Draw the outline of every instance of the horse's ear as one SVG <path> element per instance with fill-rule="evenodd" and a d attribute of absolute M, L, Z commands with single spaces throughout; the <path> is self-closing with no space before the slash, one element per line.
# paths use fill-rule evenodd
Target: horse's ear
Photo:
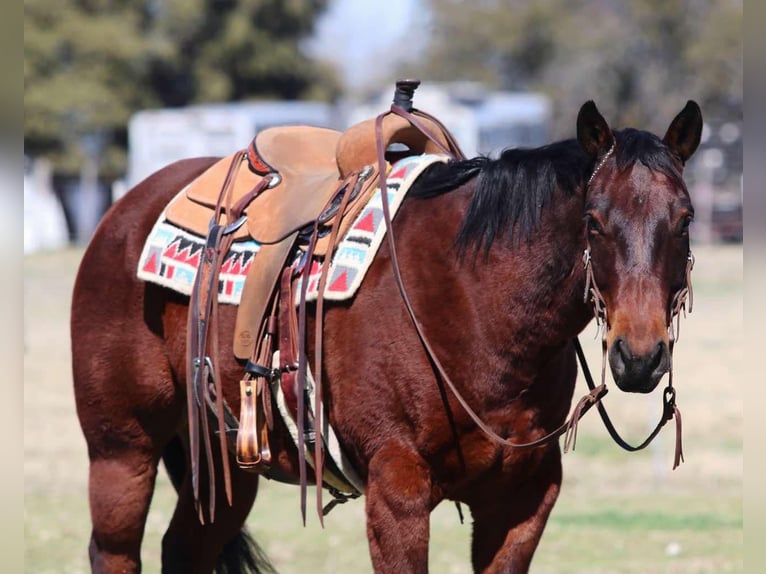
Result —
<path fill-rule="evenodd" d="M 663 139 L 664 142 L 672 152 L 678 156 L 683 164 L 686 162 L 696 150 L 700 142 L 703 125 L 701 110 L 696 102 L 689 100 L 684 108 L 674 119 L 671 123 Z"/>
<path fill-rule="evenodd" d="M 577 121 L 577 139 L 584 151 L 590 156 L 594 158 L 599 158 L 609 151 L 614 141 L 614 137 L 608 124 L 598 110 L 594 102 L 589 99 L 581 108 L 578 114 Z"/>

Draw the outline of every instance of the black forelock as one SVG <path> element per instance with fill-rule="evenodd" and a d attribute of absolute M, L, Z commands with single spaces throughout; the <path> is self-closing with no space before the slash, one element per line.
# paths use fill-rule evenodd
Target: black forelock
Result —
<path fill-rule="evenodd" d="M 682 176 L 673 158 L 672 153 L 666 144 L 658 137 L 652 133 L 631 128 L 627 128 L 614 132 L 617 142 L 615 158 L 618 169 L 623 170 L 638 161 L 651 170 L 660 172 L 671 178 L 679 185 L 683 185 Z"/>

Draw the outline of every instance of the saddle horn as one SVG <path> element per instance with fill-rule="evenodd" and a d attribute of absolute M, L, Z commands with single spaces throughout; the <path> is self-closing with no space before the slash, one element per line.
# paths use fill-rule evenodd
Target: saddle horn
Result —
<path fill-rule="evenodd" d="M 412 112 L 413 108 L 413 98 L 415 90 L 419 87 L 421 81 L 417 79 L 400 79 L 402 80 L 397 80 L 393 100 L 393 104 L 403 109 L 408 112 Z"/>

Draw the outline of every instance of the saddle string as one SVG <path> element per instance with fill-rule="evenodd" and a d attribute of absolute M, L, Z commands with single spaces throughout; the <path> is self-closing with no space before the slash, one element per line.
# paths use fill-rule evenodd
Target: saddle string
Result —
<path fill-rule="evenodd" d="M 189 326 L 192 333 L 192 348 L 196 350 L 192 365 L 193 407 L 189 415 L 199 422 L 193 427 L 197 435 L 196 447 L 192 453 L 193 469 L 196 465 L 198 479 L 200 463 L 199 442 L 199 423 L 202 428 L 202 439 L 208 471 L 209 485 L 208 497 L 210 522 L 214 521 L 215 505 L 215 476 L 208 416 L 206 406 L 210 400 L 209 389 L 209 381 L 215 378 L 210 362 L 215 359 L 216 351 L 208 339 L 215 322 L 215 308 L 211 301 L 216 297 L 215 270 L 220 264 L 220 253 L 215 246 L 219 245 L 222 237 L 223 227 L 216 224 L 211 231 L 201 257 L 200 265 L 190 303 L 194 311 L 192 316 L 196 316 L 194 324 Z M 199 483 L 197 479 L 195 500 L 199 501 Z M 202 521 L 202 511 L 199 507 L 200 517 Z"/>
<path fill-rule="evenodd" d="M 683 460 L 681 412 L 676 403 L 676 392 L 673 386 L 673 352 L 680 330 L 680 314 L 686 312 L 686 302 L 689 301 L 689 312 L 691 312 L 692 296 L 691 270 L 694 264 L 694 257 L 690 250 L 687 256 L 687 262 L 684 274 L 685 284 L 675 294 L 670 304 L 668 323 L 670 364 L 667 387 L 662 391 L 663 411 L 659 422 L 643 442 L 635 446 L 628 443 L 618 433 L 603 404 L 598 403 L 598 410 L 604 424 L 613 440 L 623 449 L 632 452 L 641 450 L 650 444 L 662 428 L 671 418 L 675 418 L 675 428 L 676 436 L 673 469 L 677 468 Z M 602 331 L 602 355 L 601 384 L 605 385 L 607 354 L 607 337 L 608 324 L 605 301 L 595 281 L 590 246 L 586 237 L 586 248 L 583 255 L 583 262 L 586 274 L 585 303 L 590 298 L 597 323 Z M 588 386 L 593 389 L 595 385 L 588 369 L 579 339 L 575 339 L 577 351 Z M 674 319 L 677 324 L 674 329 Z"/>
<path fill-rule="evenodd" d="M 244 151 L 235 153 L 230 164 L 210 222 L 210 229 L 202 254 L 190 297 L 187 324 L 187 349 L 191 350 L 187 355 L 187 405 L 190 442 L 193 495 L 201 523 L 205 524 L 200 499 L 200 488 L 199 475 L 201 466 L 200 433 L 208 474 L 208 518 L 213 523 L 215 516 L 215 471 L 210 432 L 208 404 L 215 403 L 226 497 L 230 507 L 233 502 L 230 465 L 225 425 L 225 413 L 222 383 L 218 363 L 218 329 L 217 280 L 225 257 L 234 239 L 234 233 L 244 221 L 240 212 L 269 185 L 271 178 L 264 178 L 235 206 L 231 206 L 234 174 L 244 157 Z M 211 390 L 215 395 L 214 402 L 211 396 Z"/>
<path fill-rule="evenodd" d="M 200 521 L 204 525 L 204 516 L 200 501 L 199 473 L 200 469 L 200 425 L 202 426 L 203 442 L 208 469 L 208 478 L 209 520 L 214 521 L 215 503 L 215 476 L 209 430 L 209 421 L 205 407 L 209 398 L 208 381 L 211 375 L 210 362 L 206 354 L 208 346 L 207 340 L 211 322 L 214 322 L 212 299 L 217 298 L 210 295 L 220 253 L 217 249 L 221 241 L 223 229 L 217 222 L 222 196 L 227 193 L 232 179 L 232 174 L 243 155 L 239 153 L 234 155 L 229 167 L 211 224 L 211 229 L 204 247 L 190 298 L 190 310 L 187 323 L 187 348 L 195 351 L 187 354 L 187 387 L 187 405 L 190 434 L 190 443 L 193 493 Z"/>
<path fill-rule="evenodd" d="M 306 411 L 307 367 L 306 345 L 307 337 L 307 314 L 306 307 L 308 286 L 311 266 L 319 232 L 319 225 L 314 225 L 303 261 L 303 276 L 300 293 L 298 319 L 298 359 L 297 382 L 298 386 L 297 399 L 297 414 L 300 493 L 301 514 L 304 527 L 306 523 L 307 474 L 305 451 L 306 431 Z M 317 476 L 317 487 L 321 488 L 321 478 Z M 292 300 L 287 304 L 292 305 Z"/>
<path fill-rule="evenodd" d="M 322 502 L 322 492 L 321 483 L 323 475 L 323 466 L 324 458 L 323 447 L 323 424 L 322 385 L 323 381 L 322 366 L 324 314 L 324 291 L 328 278 L 330 262 L 326 260 L 321 272 L 319 281 L 315 315 L 315 354 L 314 373 L 315 395 L 314 415 L 317 438 L 315 442 L 314 469 L 317 483 L 316 494 L 316 506 L 320 524 L 323 528 L 324 508 Z M 345 211 L 351 198 L 357 193 L 362 182 L 360 174 L 356 173 L 351 176 L 350 180 L 341 189 L 342 198 L 338 210 L 338 216 L 331 223 L 328 253 L 332 253 L 339 238 L 340 218 Z M 303 280 L 308 283 L 308 276 Z M 382 189 L 381 194 L 386 193 Z"/>
<path fill-rule="evenodd" d="M 302 277 L 299 299 L 298 326 L 297 407 L 299 475 L 301 495 L 301 514 L 304 526 L 306 521 L 307 475 L 305 448 L 307 433 L 306 425 L 307 421 L 306 394 L 308 387 L 307 324 L 307 297 L 310 274 L 316 246 L 319 237 L 320 223 L 315 220 L 300 268 L 296 270 Z M 317 510 L 320 522 L 323 527 L 322 488 L 323 466 L 322 411 L 321 392 L 322 394 L 321 355 L 322 351 L 321 316 L 323 309 L 323 288 L 326 283 L 329 265 L 325 265 L 320 280 L 320 286 L 317 304 L 317 339 L 315 343 L 315 405 L 313 425 L 314 457 L 314 472 L 317 485 Z M 355 172 L 342 181 L 322 212 L 329 208 L 337 198 L 338 194 L 342 194 L 338 213 L 343 214 L 351 198 L 358 190 L 356 185 L 360 183 L 359 172 Z M 334 246 L 338 239 L 340 225 L 337 220 L 332 226 L 328 254 L 332 252 Z M 294 305 L 291 299 L 287 304 Z"/>
<path fill-rule="evenodd" d="M 234 235 L 232 226 L 241 218 L 241 210 L 257 195 L 266 187 L 265 178 L 248 194 L 241 201 L 236 207 L 232 207 L 232 198 L 236 171 L 239 165 L 246 155 L 244 150 L 236 154 L 228 172 L 224 185 L 226 200 L 226 221 L 229 225 L 223 229 L 224 241 L 217 246 L 217 261 L 211 280 L 212 293 L 207 294 L 211 310 L 211 319 L 210 330 L 213 377 L 216 407 L 216 414 L 218 421 L 219 447 L 221 452 L 225 493 L 228 505 L 232 507 L 233 501 L 229 455 L 225 425 L 222 380 L 218 358 L 219 343 L 218 318 L 218 278 L 223 264 L 223 260 L 232 245 Z M 211 488 L 211 501 L 215 499 L 214 490 Z M 214 509 L 214 502 L 211 502 L 211 517 Z M 206 390 L 209 396 L 209 386 L 206 384 Z M 212 457 L 208 465 L 212 467 Z M 219 203 L 221 198 L 225 194 L 220 194 Z"/>
<path fill-rule="evenodd" d="M 417 318 L 405 287 L 399 266 L 392 223 L 387 196 L 383 192 L 382 197 L 383 219 L 387 228 L 386 237 L 389 248 L 393 274 L 405 306 L 423 347 L 439 374 L 459 403 L 483 433 L 494 442 L 502 446 L 517 448 L 534 448 L 548 443 L 569 431 L 571 435 L 567 444 L 573 447 L 577 422 L 594 404 L 598 404 L 607 391 L 605 384 L 594 388 L 579 401 L 572 417 L 555 430 L 539 439 L 525 443 L 516 443 L 503 438 L 492 430 L 469 405 L 446 372 L 428 340 L 421 324 Z M 375 128 L 379 174 L 379 188 L 386 189 L 385 149 L 383 147 L 382 122 L 387 112 L 376 117 Z"/>

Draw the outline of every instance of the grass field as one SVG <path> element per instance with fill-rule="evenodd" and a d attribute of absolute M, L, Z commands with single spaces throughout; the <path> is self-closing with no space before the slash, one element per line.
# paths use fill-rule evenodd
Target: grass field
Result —
<path fill-rule="evenodd" d="M 564 488 L 533 562 L 532 571 L 537 574 L 570 573 L 649 573 L 718 574 L 742 572 L 742 448 L 743 406 L 742 247 L 697 247 L 694 274 L 694 312 L 683 322 L 675 356 L 675 382 L 684 422 L 685 464 L 671 472 L 673 434 L 670 425 L 650 448 L 640 453 L 626 453 L 613 444 L 594 413 L 581 422 L 576 451 L 564 456 Z M 25 571 L 33 574 L 88 572 L 87 450 L 77 423 L 72 392 L 68 335 L 69 299 L 80 250 L 30 256 L 25 259 L 25 423 Z M 364 530 L 364 504 L 360 500 L 335 509 L 327 518 L 324 531 L 310 515 L 307 528 L 301 527 L 297 489 L 265 481 L 248 525 L 281 573 L 371 573 Z M 445 504 L 435 510 L 432 520 L 431 572 L 447 574 L 469 572 L 470 516 L 462 526 L 453 505 Z M 660 414 L 659 390 L 649 396 L 623 395 L 613 386 L 605 401 L 613 419 L 629 440 L 642 439 Z M 162 470 L 149 518 L 143 552 L 145 573 L 159 572 L 160 539 L 174 508 L 174 492 Z M 599 345 L 590 326 L 582 340 L 595 366 L 599 363 Z M 578 381 L 577 395 L 584 394 L 584 382 Z"/>

